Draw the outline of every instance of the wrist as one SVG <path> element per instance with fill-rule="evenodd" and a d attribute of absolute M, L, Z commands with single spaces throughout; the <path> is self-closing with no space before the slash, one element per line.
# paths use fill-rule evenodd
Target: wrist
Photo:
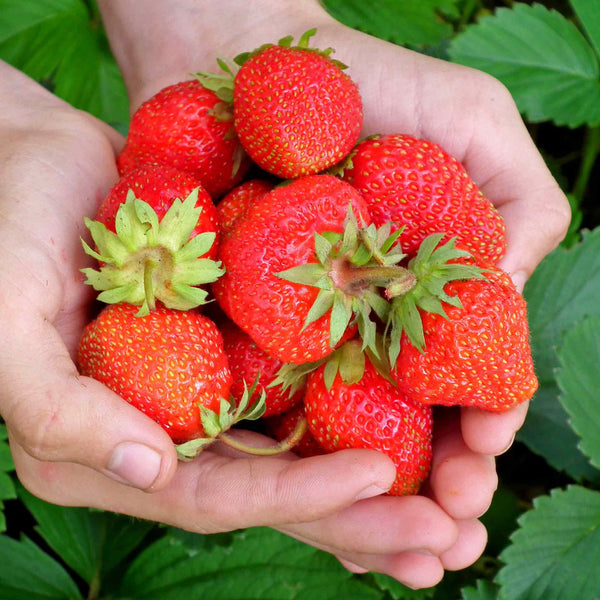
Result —
<path fill-rule="evenodd" d="M 238 54 L 270 41 L 274 42 L 288 34 L 299 38 L 307 29 L 324 27 L 335 21 L 323 8 L 318 0 L 229 0 L 213 1 L 181 0 L 176 3 L 166 0 L 97 0 L 113 52 L 124 77 L 133 110 L 142 102 L 167 85 L 189 78 L 191 72 L 216 70 L 216 57 L 231 59 Z"/>

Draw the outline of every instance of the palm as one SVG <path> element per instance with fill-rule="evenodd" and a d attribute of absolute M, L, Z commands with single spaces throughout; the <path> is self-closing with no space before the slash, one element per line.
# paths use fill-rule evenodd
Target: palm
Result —
<path fill-rule="evenodd" d="M 12 203 L 10 215 L 0 221 L 1 245 L 6 248 L 19 248 L 18 260 L 3 264 L 4 277 L 19 294 L 18 303 L 19 312 L 15 317 L 28 319 L 42 317 L 56 326 L 68 349 L 72 354 L 88 315 L 89 305 L 92 299 L 89 288 L 85 287 L 79 269 L 87 263 L 79 238 L 84 235 L 83 216 L 94 216 L 99 201 L 117 177 L 112 147 L 100 128 L 89 118 L 69 111 L 62 114 L 59 108 L 48 127 L 20 137 L 11 150 L 19 159 L 19 168 L 12 178 L 17 181 L 18 202 Z M 14 223 L 27 225 L 27 235 L 23 236 L 20 229 L 14 227 Z M 43 157 L 32 151 L 41 146 L 45 148 Z"/>

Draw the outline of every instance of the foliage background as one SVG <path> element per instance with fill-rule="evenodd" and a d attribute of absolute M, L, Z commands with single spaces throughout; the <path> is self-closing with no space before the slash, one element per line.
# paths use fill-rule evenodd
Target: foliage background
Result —
<path fill-rule="evenodd" d="M 387 577 L 375 574 L 351 575 L 334 558 L 265 528 L 206 537 L 98 511 L 53 506 L 29 495 L 16 481 L 4 426 L 0 425 L 0 600 L 65 599 L 95 598 L 163 600 L 185 596 L 229 600 L 437 599 L 490 600 L 591 600 L 600 598 L 600 414 L 598 397 L 600 386 L 600 236 L 599 173 L 595 167 L 600 146 L 600 3 L 596 0 L 525 2 L 474 0 L 322 0 L 332 15 L 346 24 L 392 42 L 437 57 L 481 69 L 500 79 L 510 90 L 533 137 L 574 209 L 571 229 L 562 246 L 545 259 L 526 286 L 535 362 L 541 385 L 513 449 L 497 460 L 501 483 L 491 508 L 483 518 L 490 535 L 485 555 L 470 569 L 450 574 L 435 588 L 413 592 Z M 128 103 L 123 83 L 111 54 L 94 0 L 0 0 L 0 57 L 29 74 L 75 106 L 87 110 L 124 132 L 128 122 Z"/>

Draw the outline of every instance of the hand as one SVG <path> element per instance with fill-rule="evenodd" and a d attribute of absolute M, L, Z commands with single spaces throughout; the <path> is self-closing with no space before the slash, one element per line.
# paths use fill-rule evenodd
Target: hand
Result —
<path fill-rule="evenodd" d="M 511 276 L 520 290 L 541 259 L 557 245 L 566 232 L 570 216 L 568 204 L 529 136 L 509 93 L 499 82 L 481 72 L 427 57 L 348 29 L 328 16 L 317 1 L 297 3 L 292 0 L 225 0 L 215 5 L 181 1 L 175 14 L 164 1 L 118 3 L 113 0 L 99 0 L 113 49 L 123 73 L 134 108 L 165 86 L 190 77 L 190 72 L 215 70 L 215 57 L 229 57 L 292 33 L 297 38 L 306 30 L 317 27 L 314 46 L 334 46 L 337 58 L 351 66 L 348 72 L 361 88 L 365 113 L 363 134 L 403 132 L 435 141 L 461 161 L 484 193 L 495 203 L 507 223 L 508 252 L 501 265 Z M 438 547 L 437 558 L 419 556 L 420 570 L 413 567 L 414 555 L 397 554 L 385 546 L 392 511 L 423 500 L 380 498 L 356 504 L 332 517 L 335 530 L 313 527 L 311 537 L 287 527 L 287 532 L 315 545 L 323 544 L 322 535 L 329 536 L 325 548 L 336 553 L 349 568 L 383 570 L 404 581 L 431 586 L 442 568 L 462 568 L 472 563 L 483 549 L 481 527 L 474 519 L 486 511 L 497 483 L 493 457 L 508 449 L 528 410 L 525 404 L 503 414 L 494 414 L 471 408 L 447 412 L 437 428 L 432 472 L 426 493 L 453 519 L 461 535 L 445 553 Z M 363 532 L 365 522 L 380 524 L 372 541 L 379 541 L 379 554 L 371 554 L 365 535 L 343 535 L 342 531 L 354 531 L 349 524 L 354 523 Z M 137 17 L 143 6 L 145 13 L 143 25 Z M 355 559 L 349 558 L 348 550 L 353 550 Z"/>
<path fill-rule="evenodd" d="M 32 493 L 50 502 L 65 505 L 94 507 L 170 524 L 196 532 L 207 533 L 267 524 L 341 557 L 347 565 L 357 565 L 385 572 L 415 587 L 434 585 L 442 576 L 444 566 L 457 569 L 473 561 L 485 542 L 485 533 L 476 521 L 455 522 L 431 499 L 424 497 L 391 499 L 380 496 L 391 484 L 396 472 L 388 458 L 376 452 L 353 450 L 302 461 L 290 455 L 277 458 L 243 459 L 216 447 L 191 463 L 178 465 L 172 441 L 159 426 L 98 382 L 78 375 L 73 359 L 83 327 L 90 317 L 93 295 L 78 270 L 88 264 L 79 239 L 84 233 L 83 217 L 94 214 L 99 203 L 116 180 L 115 155 L 124 140 L 107 126 L 67 105 L 17 71 L 0 62 L 0 331 L 0 413 L 6 422 L 18 477 Z M 489 470 L 484 468 L 487 486 L 495 484 Z M 372 526 L 365 531 L 365 518 Z"/>

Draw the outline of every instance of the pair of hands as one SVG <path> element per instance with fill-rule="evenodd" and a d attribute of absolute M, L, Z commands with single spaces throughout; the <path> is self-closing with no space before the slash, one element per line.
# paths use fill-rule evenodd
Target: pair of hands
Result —
<path fill-rule="evenodd" d="M 83 216 L 94 216 L 99 203 L 117 179 L 115 156 L 124 142 L 119 134 L 90 116 L 73 109 L 12 68 L 0 64 L 0 370 L 0 411 L 7 424 L 18 477 L 36 495 L 56 504 L 92 506 L 208 533 L 265 524 L 337 556 L 351 571 L 373 570 L 385 573 L 412 587 L 430 587 L 440 580 L 445 569 L 461 569 L 473 563 L 483 551 L 487 533 L 477 518 L 487 510 L 498 482 L 493 457 L 507 450 L 527 411 L 525 404 L 500 415 L 472 409 L 445 409 L 435 427 L 433 469 L 426 487 L 418 497 L 384 497 L 396 474 L 390 459 L 374 451 L 352 450 L 301 460 L 291 456 L 251 459 L 216 445 L 193 462 L 179 465 L 169 436 L 156 424 L 96 381 L 79 376 L 73 361 L 81 331 L 89 318 L 93 295 L 78 271 L 88 263 L 78 239 L 84 234 Z M 509 250 L 501 265 L 521 288 L 537 264 L 562 239 L 569 221 L 568 204 L 534 146 L 507 91 L 498 82 L 481 73 L 414 53 L 343 27 L 328 16 L 317 2 L 223 0 L 218 3 L 178 2 L 176 11 L 166 0 L 100 0 L 100 8 L 134 108 L 164 86 L 188 78 L 190 72 L 215 69 L 215 56 L 230 57 L 268 41 L 318 27 L 313 44 L 336 47 L 336 57 L 351 66 L 349 73 L 362 90 L 365 113 L 364 134 L 404 132 L 435 141 L 459 159 L 506 219 Z"/>

